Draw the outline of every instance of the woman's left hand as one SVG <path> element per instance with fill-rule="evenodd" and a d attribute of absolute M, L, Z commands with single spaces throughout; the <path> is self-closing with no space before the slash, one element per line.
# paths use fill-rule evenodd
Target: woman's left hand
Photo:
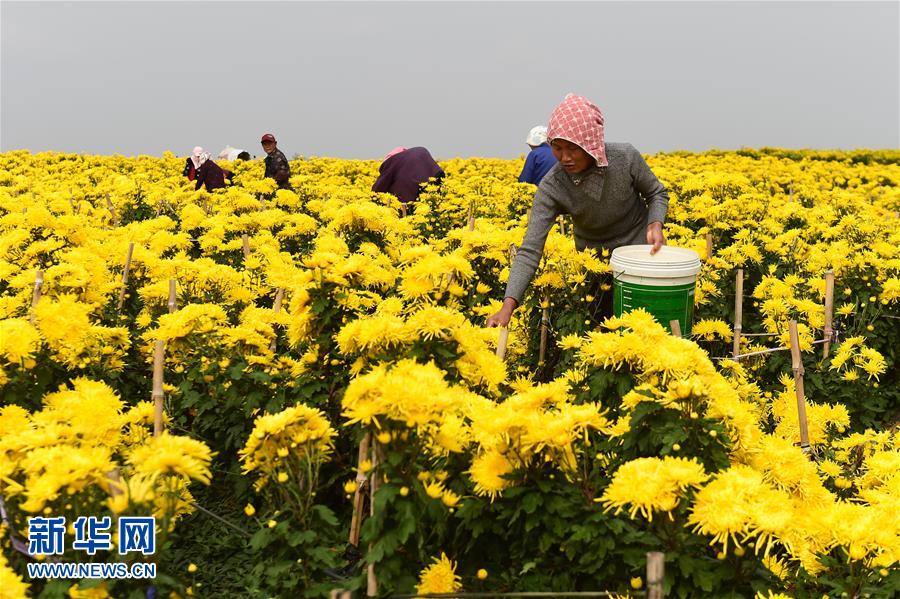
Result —
<path fill-rule="evenodd" d="M 646 234 L 647 243 L 653 246 L 651 249 L 651 255 L 655 254 L 666 242 L 662 230 L 662 223 L 658 222 L 652 222 L 647 227 L 647 236 Z"/>

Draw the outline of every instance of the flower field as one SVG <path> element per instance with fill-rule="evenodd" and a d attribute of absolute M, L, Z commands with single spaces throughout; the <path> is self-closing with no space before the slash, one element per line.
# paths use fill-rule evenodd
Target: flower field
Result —
<path fill-rule="evenodd" d="M 510 324 L 506 357 L 497 356 L 498 330 L 483 326 L 501 303 L 513 246 L 523 239 L 534 187 L 516 182 L 522 160 L 456 159 L 440 163 L 448 175 L 440 188 L 428 188 L 410 216 L 401 219 L 397 199 L 370 192 L 379 163 L 321 158 L 292 160 L 292 191 L 277 190 L 258 161 L 229 163 L 235 184 L 213 193 L 193 190 L 176 156 L 128 158 L 18 152 L 0 154 L 0 491 L 7 516 L 0 530 L 0 597 L 144 597 L 151 582 L 159 596 L 322 597 L 336 587 L 365 591 L 376 581 L 379 596 L 412 592 L 597 590 L 641 594 L 647 551 L 665 552 L 667 597 L 894 597 L 900 590 L 900 218 L 900 151 L 823 152 L 765 149 L 647 157 L 672 198 L 664 231 L 669 244 L 694 249 L 704 258 L 697 284 L 692 338 L 674 337 L 642 310 L 601 322 L 590 312 L 608 256 L 577 252 L 566 219 L 551 231 L 535 281 Z M 85 554 L 66 545 L 63 561 L 155 562 L 156 580 L 30 580 L 26 563 L 60 558 L 24 555 L 29 516 L 120 517 L 156 515 L 156 555 Z M 788 347 L 788 321 L 798 321 L 811 452 L 803 452 L 790 351 L 761 351 Z M 154 435 L 153 366 L 155 347 L 162 347 L 163 433 Z M 740 353 L 755 355 L 732 361 L 737 268 L 744 270 Z M 834 273 L 834 343 L 824 352 L 826 271 Z M 356 534 L 362 561 L 355 566 L 348 535 Z M 541 319 L 547 312 L 547 349 L 541 352 Z"/>

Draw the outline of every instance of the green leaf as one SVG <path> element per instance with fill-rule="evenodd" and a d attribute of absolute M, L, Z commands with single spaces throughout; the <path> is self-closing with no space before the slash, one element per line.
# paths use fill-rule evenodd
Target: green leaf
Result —
<path fill-rule="evenodd" d="M 270 531 L 268 529 L 262 528 L 252 535 L 249 545 L 252 549 L 258 550 L 261 549 L 269 544 L 270 535 Z"/>
<path fill-rule="evenodd" d="M 332 510 L 326 506 L 319 504 L 315 504 L 312 509 L 324 523 L 330 526 L 336 527 L 340 525 L 339 521 Z"/>
<path fill-rule="evenodd" d="M 540 494 L 536 493 L 530 493 L 523 498 L 521 504 L 523 509 L 526 513 L 530 514 L 534 513 L 537 508 L 542 502 L 542 498 Z"/>

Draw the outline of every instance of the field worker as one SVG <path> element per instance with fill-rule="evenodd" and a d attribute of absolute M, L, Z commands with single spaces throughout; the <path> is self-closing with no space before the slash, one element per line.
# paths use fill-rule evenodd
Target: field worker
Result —
<path fill-rule="evenodd" d="M 196 173 L 196 185 L 195 189 L 198 190 L 205 185 L 207 191 L 212 191 L 226 186 L 225 179 L 231 179 L 232 173 L 224 170 L 220 167 L 210 158 L 210 154 L 203 152 L 200 157 L 200 165 Z"/>
<path fill-rule="evenodd" d="M 439 184 L 445 174 L 427 149 L 423 147 L 417 147 L 409 148 L 397 147 L 386 155 L 379 169 L 379 176 L 373 186 L 371 191 L 392 194 L 405 204 L 417 200 L 423 185 L 433 178 Z"/>
<path fill-rule="evenodd" d="M 274 179 L 278 184 L 279 189 L 286 189 L 291 190 L 292 188 L 289 182 L 290 174 L 290 166 L 285 156 L 281 151 L 277 149 L 277 142 L 273 134 L 267 133 L 262 136 L 261 141 L 262 146 L 267 155 L 265 159 L 265 177 Z"/>
<path fill-rule="evenodd" d="M 557 162 L 552 150 L 547 141 L 547 128 L 543 126 L 535 126 L 530 130 L 525 143 L 532 149 L 527 157 L 518 181 L 538 185 L 545 175 Z"/>
<path fill-rule="evenodd" d="M 183 176 L 187 177 L 190 181 L 194 181 L 196 178 L 196 172 L 200 165 L 200 159 L 204 152 L 203 148 L 199 146 L 193 148 L 192 154 L 187 159 L 186 165 L 183 171 Z"/>
<path fill-rule="evenodd" d="M 557 162 L 544 177 L 535 194 L 525 237 L 511 267 L 502 308 L 487 320 L 487 326 L 506 326 L 532 280 L 542 255 L 548 233 L 559 214 L 570 214 L 574 224 L 575 245 L 579 251 L 590 248 L 611 250 L 618 247 L 645 243 L 652 245 L 651 253 L 655 253 L 665 242 L 662 229 L 668 206 L 668 193 L 637 150 L 629 143 L 604 143 L 604 118 L 599 108 L 585 97 L 569 94 L 554 110 L 550 117 L 547 136 Z M 603 297 L 597 310 L 603 316 L 612 315 L 612 293 L 600 293 L 599 289 L 609 285 L 609 275 L 594 282 L 598 288 L 596 297 Z"/>
<path fill-rule="evenodd" d="M 240 159 L 242 155 L 249 157 L 249 153 L 242 149 L 232 147 L 229 145 L 220 152 L 218 156 L 218 160 L 227 160 L 232 161 Z"/>

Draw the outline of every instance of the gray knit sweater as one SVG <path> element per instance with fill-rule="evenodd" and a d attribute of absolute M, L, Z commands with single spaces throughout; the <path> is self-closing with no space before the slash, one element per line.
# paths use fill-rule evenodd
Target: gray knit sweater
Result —
<path fill-rule="evenodd" d="M 668 193 L 637 150 L 630 143 L 609 143 L 605 145 L 609 167 L 594 167 L 576 176 L 568 175 L 558 163 L 545 175 L 536 192 L 525 237 L 512 265 L 505 295 L 519 302 L 532 279 L 539 263 L 547 236 L 558 215 L 571 214 L 573 222 L 576 248 L 580 251 L 586 248 L 606 248 L 611 250 L 621 246 L 646 243 L 646 226 L 652 222 L 664 223 L 668 202 Z"/>

